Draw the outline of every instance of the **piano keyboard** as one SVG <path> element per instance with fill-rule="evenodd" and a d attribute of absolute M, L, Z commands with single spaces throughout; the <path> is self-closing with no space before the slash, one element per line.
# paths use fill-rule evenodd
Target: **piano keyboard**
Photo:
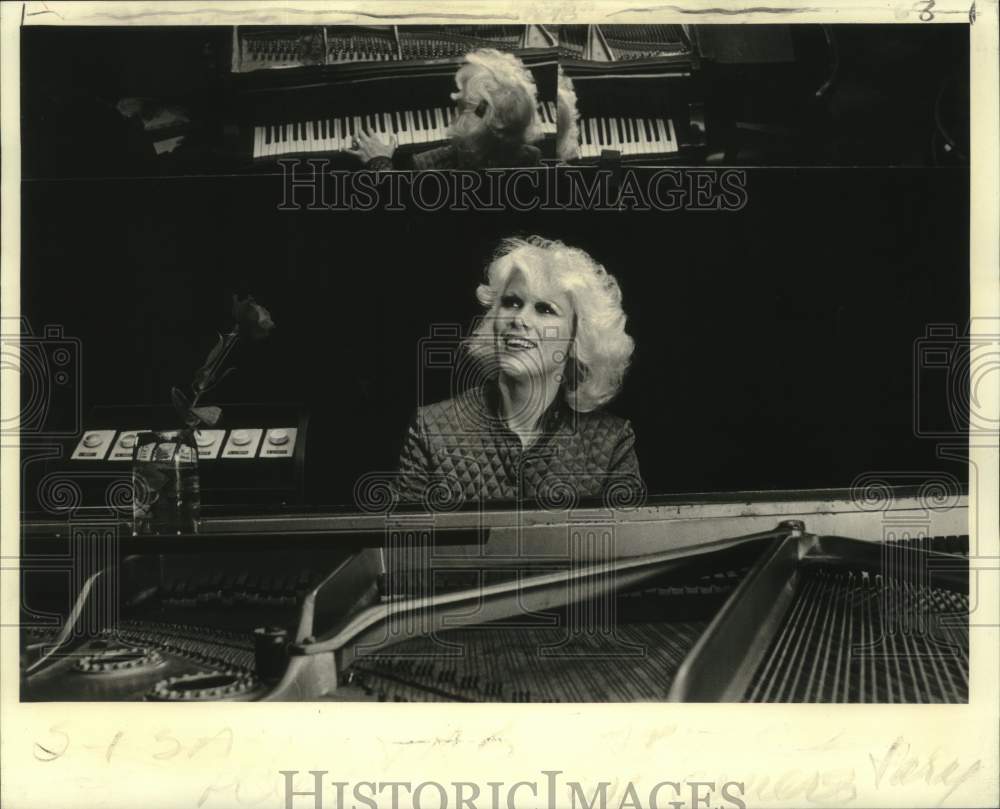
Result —
<path fill-rule="evenodd" d="M 580 139 L 580 158 L 592 158 L 599 157 L 604 149 L 618 150 L 623 156 L 651 155 L 677 152 L 679 148 L 673 123 L 670 119 L 648 118 L 616 118 L 582 118 L 579 123 Z"/>
<path fill-rule="evenodd" d="M 426 108 L 421 110 L 380 113 L 254 126 L 252 158 L 272 158 L 295 153 L 349 151 L 359 131 L 367 131 L 387 142 L 390 136 L 395 136 L 399 146 L 432 145 L 448 140 L 447 129 L 457 113 L 453 108 Z M 543 135 L 556 135 L 556 107 L 554 102 L 544 102 L 537 107 Z"/>

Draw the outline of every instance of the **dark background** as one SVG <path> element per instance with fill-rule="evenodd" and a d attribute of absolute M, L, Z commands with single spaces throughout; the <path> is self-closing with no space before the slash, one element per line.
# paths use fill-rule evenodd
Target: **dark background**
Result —
<path fill-rule="evenodd" d="M 643 473 L 651 493 L 848 486 L 860 472 L 948 470 L 964 479 L 962 466 L 936 459 L 934 440 L 914 437 L 914 346 L 929 324 L 953 323 L 961 330 L 968 319 L 968 178 L 966 169 L 751 169 L 747 205 L 741 212 L 434 214 L 324 211 L 279 212 L 280 180 L 274 177 L 28 182 L 23 185 L 22 310 L 37 334 L 49 323 L 80 339 L 84 404 L 167 404 L 171 385 L 187 385 L 219 330 L 228 327 L 229 294 L 248 291 L 271 310 L 278 327 L 268 341 L 244 349 L 216 401 L 305 402 L 312 414 L 308 469 L 311 502 L 349 503 L 353 483 L 363 471 L 393 468 L 407 422 L 418 403 L 419 347 L 433 324 L 467 324 L 479 311 L 473 292 L 500 237 L 535 232 L 584 248 L 619 278 L 637 352 L 623 392 L 610 408 L 634 422 Z M 452 382 L 438 370 L 424 376 L 425 403 L 449 396 Z M 931 389 L 925 407 L 939 406 L 948 391 Z"/>

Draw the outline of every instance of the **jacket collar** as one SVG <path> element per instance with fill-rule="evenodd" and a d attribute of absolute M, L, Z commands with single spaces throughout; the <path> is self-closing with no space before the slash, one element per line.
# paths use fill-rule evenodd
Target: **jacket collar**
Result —
<path fill-rule="evenodd" d="M 487 420 L 491 430 L 506 433 L 511 432 L 503 416 L 502 409 L 502 399 L 497 377 L 492 375 L 482 386 L 482 401 L 484 405 L 484 415 Z M 541 434 L 540 441 L 544 441 L 546 437 L 555 433 L 565 423 L 571 420 L 571 410 L 565 399 L 565 391 L 561 388 L 543 415 L 540 421 Z"/>

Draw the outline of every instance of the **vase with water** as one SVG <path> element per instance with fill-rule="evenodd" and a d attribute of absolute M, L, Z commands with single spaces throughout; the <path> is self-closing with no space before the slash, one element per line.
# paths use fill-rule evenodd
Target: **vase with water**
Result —
<path fill-rule="evenodd" d="M 138 433 L 133 470 L 133 535 L 172 535 L 198 533 L 200 517 L 200 488 L 197 444 L 193 429 L 169 431 L 147 431 Z"/>

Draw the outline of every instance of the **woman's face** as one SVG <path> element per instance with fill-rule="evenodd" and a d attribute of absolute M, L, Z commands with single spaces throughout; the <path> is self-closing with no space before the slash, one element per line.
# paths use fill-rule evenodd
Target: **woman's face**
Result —
<path fill-rule="evenodd" d="M 551 378 L 560 373 L 571 351 L 575 314 L 569 297 L 538 264 L 537 256 L 513 257 L 514 267 L 500 295 L 494 325 L 494 335 L 499 366 L 503 373 L 516 378 Z"/>

